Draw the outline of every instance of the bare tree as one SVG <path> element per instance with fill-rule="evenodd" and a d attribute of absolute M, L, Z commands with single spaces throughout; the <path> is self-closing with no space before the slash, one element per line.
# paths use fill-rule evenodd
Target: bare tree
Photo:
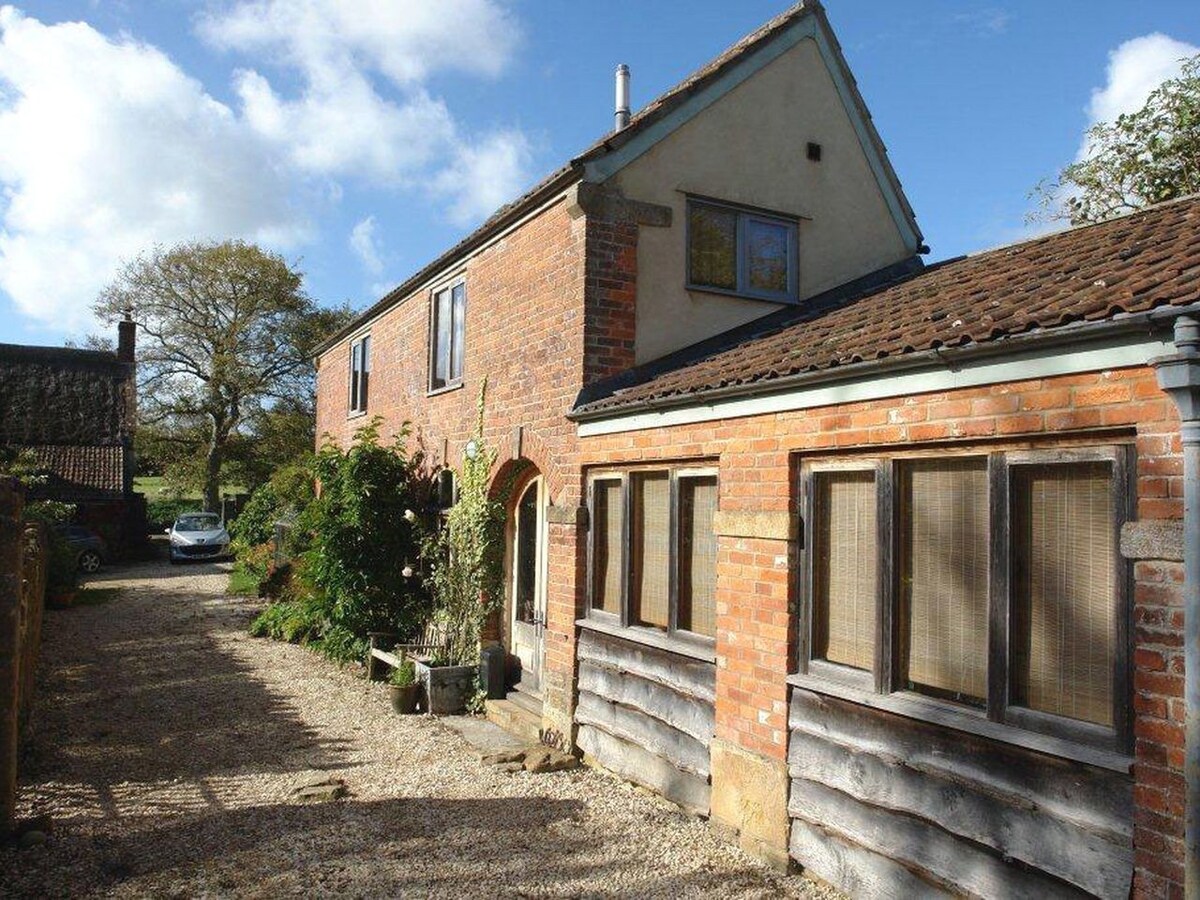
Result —
<path fill-rule="evenodd" d="M 282 257 L 238 240 L 215 243 L 185 243 L 169 248 L 158 248 L 127 263 L 111 285 L 103 291 L 94 309 L 100 319 L 110 323 L 131 311 L 139 329 L 138 378 L 140 416 L 145 423 L 204 435 L 194 450 L 206 509 L 216 510 L 228 450 L 246 421 L 279 401 L 289 402 L 312 394 L 314 374 L 311 351 L 318 341 L 346 321 L 346 309 L 320 310 L 303 291 L 301 274 L 293 270 Z"/>

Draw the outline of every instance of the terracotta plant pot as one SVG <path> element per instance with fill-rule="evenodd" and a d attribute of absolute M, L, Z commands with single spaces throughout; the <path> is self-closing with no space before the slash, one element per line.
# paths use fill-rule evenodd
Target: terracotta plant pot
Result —
<path fill-rule="evenodd" d="M 419 685 L 415 684 L 401 686 L 389 685 L 391 703 L 394 710 L 399 714 L 411 714 L 416 711 Z"/>

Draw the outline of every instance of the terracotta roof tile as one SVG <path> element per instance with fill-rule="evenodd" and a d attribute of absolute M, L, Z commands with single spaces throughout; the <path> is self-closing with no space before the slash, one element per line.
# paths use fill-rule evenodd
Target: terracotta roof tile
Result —
<path fill-rule="evenodd" d="M 39 467 L 49 476 L 46 484 L 35 487 L 31 492 L 32 496 L 69 500 L 123 495 L 124 489 L 125 458 L 123 445 L 38 445 L 26 447 L 37 461 Z"/>
<path fill-rule="evenodd" d="M 868 360 L 881 360 L 936 348 L 985 344 L 1037 330 L 1048 331 L 1077 322 L 1095 322 L 1170 305 L 1179 306 L 1200 302 L 1200 197 L 1190 197 L 1099 224 L 1077 228 L 934 265 L 888 285 L 844 296 L 835 303 L 814 301 L 741 327 L 711 342 L 702 358 L 681 359 L 677 365 L 652 364 L 614 383 L 606 396 L 593 396 L 574 411 L 586 415 L 738 385 L 751 385 L 805 372 L 817 372 Z"/>

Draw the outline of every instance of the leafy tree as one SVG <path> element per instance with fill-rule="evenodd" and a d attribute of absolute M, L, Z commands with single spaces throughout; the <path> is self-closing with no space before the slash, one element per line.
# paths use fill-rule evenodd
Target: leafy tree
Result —
<path fill-rule="evenodd" d="M 315 345 L 349 318 L 348 309 L 319 309 L 303 291 L 301 274 L 290 267 L 282 257 L 238 240 L 215 243 L 185 243 L 169 248 L 158 248 L 129 262 L 102 293 L 94 309 L 101 320 L 110 324 L 131 310 L 140 331 L 138 358 L 139 406 L 143 423 L 163 427 L 186 448 L 175 461 L 202 487 L 205 509 L 217 509 L 223 472 L 233 446 L 253 421 L 277 404 L 293 403 L 312 394 L 315 374 L 310 352 Z"/>
<path fill-rule="evenodd" d="M 1039 184 L 1032 194 L 1039 199 L 1043 211 L 1034 218 L 1067 219 L 1074 225 L 1096 222 L 1149 205 L 1200 192 L 1200 54 L 1184 62 L 1180 76 L 1163 82 L 1148 98 L 1141 110 L 1119 116 L 1115 122 L 1096 123 L 1087 134 L 1087 157 L 1064 168 L 1056 178 Z"/>

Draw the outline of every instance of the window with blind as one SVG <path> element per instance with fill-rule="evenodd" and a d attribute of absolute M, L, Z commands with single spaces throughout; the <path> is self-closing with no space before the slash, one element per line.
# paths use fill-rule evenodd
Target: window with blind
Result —
<path fill-rule="evenodd" d="M 714 471 L 693 469 L 654 469 L 596 475 L 590 480 L 589 615 L 625 626 L 710 640 L 715 634 L 716 540 L 713 530 L 718 503 L 718 481 Z"/>
<path fill-rule="evenodd" d="M 436 292 L 432 295 L 430 333 L 430 390 L 437 390 L 461 384 L 465 349 L 465 316 L 466 294 L 465 282 L 460 282 Z"/>
<path fill-rule="evenodd" d="M 1129 744 L 1128 576 L 1118 552 L 1119 528 L 1129 514 L 1129 447 L 1107 447 L 1038 451 L 998 451 L 985 454 L 810 462 L 801 468 L 808 539 L 804 566 L 808 614 L 800 671 L 877 692 L 920 694 L 930 703 L 976 710 L 994 721 L 1120 750 Z"/>

